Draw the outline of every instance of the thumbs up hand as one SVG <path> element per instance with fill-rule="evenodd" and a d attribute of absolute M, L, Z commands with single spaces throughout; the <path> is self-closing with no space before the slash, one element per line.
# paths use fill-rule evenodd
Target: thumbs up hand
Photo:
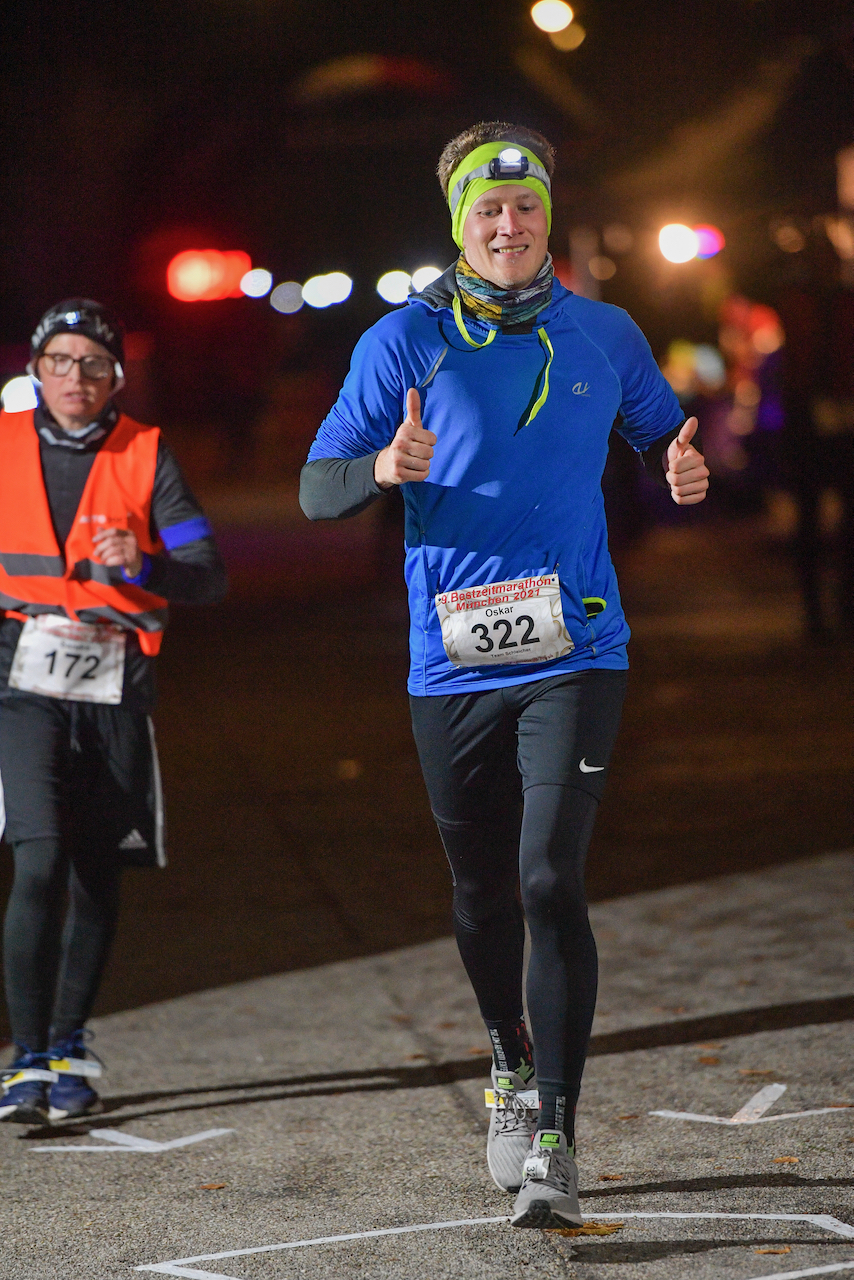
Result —
<path fill-rule="evenodd" d="M 429 474 L 430 464 L 437 439 L 436 435 L 423 427 L 421 420 L 421 403 L 418 391 L 412 387 L 406 394 L 406 418 L 398 429 L 392 442 L 377 455 L 374 466 L 374 476 L 377 484 L 384 490 L 408 482 L 425 480 Z"/>
<path fill-rule="evenodd" d="M 692 505 L 700 502 L 705 498 L 709 485 L 709 471 L 704 462 L 704 458 L 691 443 L 699 425 L 696 416 L 685 421 L 678 435 L 670 444 L 662 461 L 673 500 L 679 505 Z"/>

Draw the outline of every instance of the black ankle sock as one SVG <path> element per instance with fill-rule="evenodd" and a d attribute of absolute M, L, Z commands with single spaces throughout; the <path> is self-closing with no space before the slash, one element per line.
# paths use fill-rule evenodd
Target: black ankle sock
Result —
<path fill-rule="evenodd" d="M 497 1070 L 517 1073 L 526 1081 L 534 1074 L 533 1052 L 527 1029 L 523 1020 L 486 1021 L 486 1025 L 492 1044 L 494 1064 Z"/>
<path fill-rule="evenodd" d="M 562 1083 L 538 1081 L 540 1113 L 539 1111 L 538 1130 L 557 1130 L 564 1133 L 570 1150 L 570 1154 L 574 1154 L 575 1146 L 575 1106 L 568 1106 L 568 1087 Z"/>

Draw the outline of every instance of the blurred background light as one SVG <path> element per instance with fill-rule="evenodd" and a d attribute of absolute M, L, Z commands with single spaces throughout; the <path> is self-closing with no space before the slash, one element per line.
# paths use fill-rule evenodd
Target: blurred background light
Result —
<path fill-rule="evenodd" d="M 709 344 L 695 344 L 685 339 L 676 339 L 670 343 L 662 367 L 662 372 L 681 401 L 687 402 L 698 394 L 713 394 L 720 391 L 725 385 L 727 378 L 726 364 L 719 349 Z"/>
<path fill-rule="evenodd" d="M 239 283 L 242 291 L 246 296 L 256 298 L 264 297 L 270 291 L 273 281 L 272 273 L 262 268 L 254 268 L 243 275 Z"/>
<path fill-rule="evenodd" d="M 4 385 L 0 394 L 0 401 L 4 410 L 8 412 L 20 412 L 35 408 L 38 402 L 35 387 L 32 379 L 28 376 L 19 376 L 11 379 Z"/>
<path fill-rule="evenodd" d="M 749 408 L 755 408 L 759 403 L 761 396 L 760 388 L 753 378 L 745 378 L 738 381 L 734 388 L 734 399 L 736 404 Z"/>
<path fill-rule="evenodd" d="M 549 38 L 552 45 L 561 51 L 567 52 L 577 49 L 583 42 L 586 36 L 586 29 L 579 23 L 574 21 L 561 30 L 549 32 Z"/>
<path fill-rule="evenodd" d="M 536 26 L 545 32 L 552 33 L 562 31 L 571 24 L 573 17 L 573 12 L 569 5 L 562 0 L 539 0 L 532 6 L 531 16 Z"/>
<path fill-rule="evenodd" d="M 824 228 L 840 259 L 847 262 L 854 259 L 854 219 L 845 216 L 839 217 L 829 216 L 823 219 Z"/>
<path fill-rule="evenodd" d="M 772 354 L 784 344 L 784 335 L 779 324 L 767 324 L 756 328 L 751 335 L 751 344 L 757 353 L 764 356 Z"/>
<path fill-rule="evenodd" d="M 803 250 L 806 242 L 804 236 L 796 226 L 786 223 L 772 225 L 771 231 L 772 237 L 779 248 L 788 253 L 797 253 Z"/>
<path fill-rule="evenodd" d="M 340 304 L 347 300 L 352 292 L 353 282 L 349 276 L 342 272 L 333 272 L 326 275 L 326 292 L 331 304 Z"/>
<path fill-rule="evenodd" d="M 718 348 L 709 344 L 698 344 L 694 349 L 694 365 L 698 378 L 705 389 L 710 390 L 718 390 L 723 387 L 726 381 L 726 365 Z"/>
<path fill-rule="evenodd" d="M 297 79 L 292 86 L 291 93 L 295 101 L 305 104 L 313 104 L 391 89 L 443 95 L 451 95 L 457 87 L 451 75 L 440 64 L 420 58 L 386 56 L 375 54 L 355 53 L 329 60 L 311 68 Z"/>
<path fill-rule="evenodd" d="M 302 289 L 303 300 L 309 305 L 315 308 L 324 308 L 334 304 L 342 303 L 349 297 L 352 290 L 352 280 L 345 274 L 338 271 L 312 277 L 306 282 Z"/>
<path fill-rule="evenodd" d="M 599 255 L 595 255 L 589 260 L 588 267 L 589 272 L 596 280 L 603 281 L 611 279 L 615 274 L 617 269 L 615 263 L 608 257 Z"/>
<path fill-rule="evenodd" d="M 297 282 L 284 282 L 275 287 L 270 296 L 270 304 L 274 309 L 283 314 L 293 314 L 300 310 L 304 304 L 303 293 L 303 287 Z"/>
<path fill-rule="evenodd" d="M 634 235 L 628 227 L 620 223 L 612 223 L 604 227 L 602 237 L 605 247 L 612 253 L 621 254 L 628 253 L 634 245 Z"/>
<path fill-rule="evenodd" d="M 244 251 L 186 250 L 173 257 L 167 268 L 167 287 L 171 296 L 182 301 L 209 301 L 242 296 L 241 280 L 251 269 L 251 259 Z"/>
<path fill-rule="evenodd" d="M 437 279 L 442 273 L 441 269 L 431 266 L 426 266 L 416 270 L 411 277 L 412 286 L 416 292 L 420 292 L 428 285 Z"/>
<path fill-rule="evenodd" d="M 696 256 L 702 259 L 712 258 L 725 247 L 725 239 L 722 232 L 718 228 L 708 224 L 698 224 L 693 228 L 698 240 L 698 247 Z"/>
<path fill-rule="evenodd" d="M 667 261 L 674 263 L 685 263 L 696 256 L 699 248 L 699 239 L 695 231 L 682 224 L 669 224 L 662 228 L 659 234 L 659 245 L 661 253 Z"/>
<path fill-rule="evenodd" d="M 411 278 L 405 271 L 396 270 L 385 273 L 377 282 L 376 289 L 380 296 L 387 302 L 394 305 L 405 302 L 408 296 Z"/>

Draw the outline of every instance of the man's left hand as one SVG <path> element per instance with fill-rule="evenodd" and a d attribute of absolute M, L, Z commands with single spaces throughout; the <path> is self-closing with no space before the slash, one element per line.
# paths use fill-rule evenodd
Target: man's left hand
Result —
<path fill-rule="evenodd" d="M 678 435 L 669 445 L 663 463 L 674 503 L 688 505 L 699 503 L 705 498 L 709 485 L 709 471 L 705 464 L 703 456 L 690 443 L 698 428 L 698 418 L 692 417 L 685 422 Z"/>
<path fill-rule="evenodd" d="M 135 577 L 141 572 L 143 561 L 141 552 L 135 535 L 131 530 L 113 527 L 101 530 L 92 537 L 98 556 L 102 563 L 108 566 L 122 566 L 129 577 Z"/>

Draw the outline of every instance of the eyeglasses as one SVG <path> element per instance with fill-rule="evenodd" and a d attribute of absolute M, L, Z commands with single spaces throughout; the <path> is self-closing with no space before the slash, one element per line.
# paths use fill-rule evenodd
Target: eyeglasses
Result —
<path fill-rule="evenodd" d="M 75 358 L 65 353 L 44 354 L 41 358 L 46 364 L 47 372 L 53 377 L 64 377 L 70 372 L 73 364 L 79 364 L 81 376 L 86 379 L 96 381 L 103 380 L 114 373 L 114 363 L 110 358 L 94 355 L 87 355 L 79 358 Z"/>

